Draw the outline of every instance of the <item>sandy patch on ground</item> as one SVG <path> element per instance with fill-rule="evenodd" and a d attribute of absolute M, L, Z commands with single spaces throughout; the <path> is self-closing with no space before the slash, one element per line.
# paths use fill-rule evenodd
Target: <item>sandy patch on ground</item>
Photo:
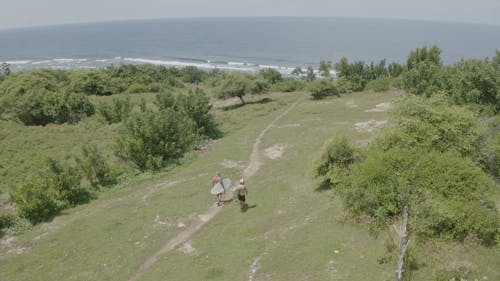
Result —
<path fill-rule="evenodd" d="M 168 222 L 166 219 L 162 219 L 162 217 L 160 215 L 156 215 L 156 216 L 154 220 L 154 224 L 157 225 L 161 226 L 165 226 L 169 227 L 174 225 L 173 224 Z"/>
<path fill-rule="evenodd" d="M 271 159 L 276 159 L 281 157 L 284 152 L 286 145 L 281 144 L 277 144 L 273 146 L 265 149 L 264 152 L 267 157 Z"/>
<path fill-rule="evenodd" d="M 178 250 L 186 254 L 192 255 L 194 256 L 198 256 L 199 254 L 198 250 L 193 247 L 190 242 L 185 242 Z"/>
<path fill-rule="evenodd" d="M 239 98 L 235 97 L 236 98 L 232 98 L 220 101 L 217 101 L 212 104 L 214 108 L 222 108 L 226 107 L 239 103 L 241 103 L 241 101 Z"/>
<path fill-rule="evenodd" d="M 238 161 L 238 162 L 226 159 L 225 159 L 219 164 L 225 168 L 241 168 L 245 167 L 242 161 Z"/>
<path fill-rule="evenodd" d="M 379 120 L 381 121 L 373 120 L 373 119 L 366 122 L 362 122 L 354 124 L 355 127 L 357 131 L 362 132 L 366 132 L 373 133 L 374 129 L 382 127 L 388 123 L 388 121 L 386 120 Z"/>
<path fill-rule="evenodd" d="M 282 126 L 278 126 L 278 128 L 294 128 L 299 127 L 302 125 L 298 123 L 294 123 L 292 124 L 287 124 Z"/>
<path fill-rule="evenodd" d="M 375 108 L 369 109 L 370 110 L 365 110 L 365 112 L 383 112 L 388 110 L 392 108 L 392 104 L 389 102 L 385 102 L 376 105 Z"/>
<path fill-rule="evenodd" d="M 254 279 L 254 277 L 260 266 L 259 264 L 259 260 L 260 260 L 262 256 L 258 256 L 251 265 L 249 275 L 248 281 L 253 281 Z"/>
<path fill-rule="evenodd" d="M 0 245 L 1 252 L 5 252 L 8 254 L 14 253 L 15 254 L 21 254 L 28 251 L 32 249 L 32 247 L 30 244 L 20 245 L 16 245 L 15 242 L 16 238 L 12 236 L 8 237 L 4 238 L 6 239 L 1 240 Z"/>
<path fill-rule="evenodd" d="M 350 100 L 346 102 L 345 105 L 350 108 L 355 108 L 359 106 L 353 101 L 355 100 Z"/>

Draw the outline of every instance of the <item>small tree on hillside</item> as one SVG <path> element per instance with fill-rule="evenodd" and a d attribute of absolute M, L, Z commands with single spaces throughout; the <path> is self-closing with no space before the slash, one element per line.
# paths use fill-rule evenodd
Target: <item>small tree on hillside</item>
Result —
<path fill-rule="evenodd" d="M 321 62 L 320 60 L 319 70 L 319 74 L 324 77 L 331 77 L 330 69 L 332 68 L 332 62 L 330 61 L 326 61 L 322 60 Z"/>
<path fill-rule="evenodd" d="M 309 66 L 307 69 L 305 75 L 306 73 L 305 79 L 306 81 L 311 82 L 315 80 L 316 78 L 316 73 L 315 73 L 313 68 Z"/>
<path fill-rule="evenodd" d="M 270 68 L 266 68 L 259 71 L 259 73 L 268 83 L 273 84 L 282 81 L 282 76 L 280 72 L 275 69 Z"/>
<path fill-rule="evenodd" d="M 319 79 L 310 84 L 308 88 L 311 93 L 312 98 L 317 100 L 318 99 L 322 99 L 328 96 L 335 95 L 340 96 L 339 92 L 335 84 L 325 79 Z"/>
<path fill-rule="evenodd" d="M 258 94 L 266 92 L 268 88 L 268 84 L 264 81 L 243 73 L 234 72 L 227 75 L 222 82 L 219 90 L 217 94 L 218 98 L 223 98 L 238 97 L 244 105 L 245 103 L 244 96 L 248 94 Z"/>

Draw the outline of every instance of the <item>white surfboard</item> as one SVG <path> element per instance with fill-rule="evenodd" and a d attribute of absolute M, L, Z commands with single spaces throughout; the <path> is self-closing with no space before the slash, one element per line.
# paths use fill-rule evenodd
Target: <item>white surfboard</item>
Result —
<path fill-rule="evenodd" d="M 229 191 L 229 188 L 231 184 L 231 180 L 229 179 L 224 179 L 223 181 L 222 179 L 222 184 L 220 183 L 215 184 L 212 188 L 210 192 L 214 195 L 225 192 L 224 191 L 224 189 L 225 188 L 226 191 Z M 224 187 L 223 186 L 221 185 L 224 185 Z"/>

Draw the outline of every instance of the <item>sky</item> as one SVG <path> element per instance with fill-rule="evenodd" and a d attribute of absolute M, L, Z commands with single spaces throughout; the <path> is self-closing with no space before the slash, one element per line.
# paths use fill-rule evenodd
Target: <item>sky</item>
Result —
<path fill-rule="evenodd" d="M 386 18 L 467 22 L 500 25 L 500 0 L 0 0 L 0 29 L 7 29 L 21 27 L 84 22 L 113 21 L 119 20 L 192 17 L 238 17 L 261 16 L 306 16 L 335 17 Z"/>

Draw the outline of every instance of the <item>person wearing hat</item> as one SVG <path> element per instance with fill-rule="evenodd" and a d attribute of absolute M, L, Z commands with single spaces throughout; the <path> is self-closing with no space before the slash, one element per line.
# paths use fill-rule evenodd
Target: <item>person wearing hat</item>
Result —
<path fill-rule="evenodd" d="M 242 210 L 248 205 L 245 203 L 246 199 L 245 197 L 248 193 L 247 188 L 246 190 L 244 179 L 240 179 L 238 189 L 237 187 L 238 193 L 238 198 L 240 205 L 240 207 Z"/>

